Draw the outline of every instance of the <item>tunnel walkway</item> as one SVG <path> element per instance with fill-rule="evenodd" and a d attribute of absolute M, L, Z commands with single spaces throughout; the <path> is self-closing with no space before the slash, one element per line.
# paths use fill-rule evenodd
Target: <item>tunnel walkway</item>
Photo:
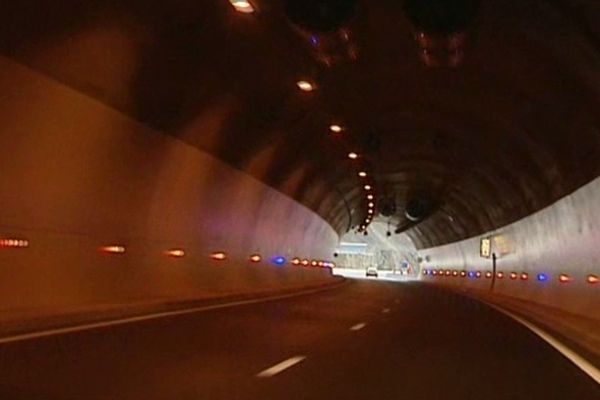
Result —
<path fill-rule="evenodd" d="M 42 398 L 49 400 L 84 399 L 359 399 L 502 399 L 511 400 L 560 399 L 600 400 L 600 387 L 564 357 L 528 330 L 502 314 L 474 300 L 426 285 L 352 281 L 342 287 L 321 293 L 262 303 L 209 311 L 7 344 L 0 347 L 0 397 L 5 400 Z"/>

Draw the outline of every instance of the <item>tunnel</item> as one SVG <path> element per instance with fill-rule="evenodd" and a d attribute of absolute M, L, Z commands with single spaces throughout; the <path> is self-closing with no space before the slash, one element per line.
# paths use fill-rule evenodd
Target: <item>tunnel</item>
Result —
<path fill-rule="evenodd" d="M 146 399 L 366 399 L 600 400 L 600 3 L 596 0 L 177 0 L 61 0 L 7 0 L 0 4 L 0 399 Z"/>

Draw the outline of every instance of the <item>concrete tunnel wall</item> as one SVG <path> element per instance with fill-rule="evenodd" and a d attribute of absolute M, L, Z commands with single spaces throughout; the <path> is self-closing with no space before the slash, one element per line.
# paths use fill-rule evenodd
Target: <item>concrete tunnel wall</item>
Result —
<path fill-rule="evenodd" d="M 420 251 L 420 256 L 429 260 L 422 265 L 423 269 L 481 271 L 481 279 L 423 275 L 424 280 L 441 285 L 455 287 L 481 293 L 490 291 L 491 279 L 485 279 L 485 271 L 492 271 L 492 258 L 480 258 L 480 237 L 492 237 L 492 251 L 497 253 L 497 272 L 504 272 L 504 278 L 496 280 L 494 293 L 517 299 L 524 300 L 583 317 L 600 320 L 600 284 L 589 283 L 587 279 L 590 275 L 600 277 L 600 177 L 548 207 L 522 220 L 486 234 L 451 244 Z M 512 272 L 529 274 L 527 280 L 508 278 Z M 572 280 L 562 283 L 558 280 L 561 274 L 567 274 Z M 549 280 L 540 282 L 537 278 L 538 274 L 545 274 Z"/>
<path fill-rule="evenodd" d="M 38 318 L 68 312 L 83 312 L 112 307 L 121 308 L 132 304 L 170 302 L 305 286 L 332 281 L 330 269 L 297 267 L 288 264 L 279 268 L 268 262 L 249 264 L 248 257 L 254 252 L 266 259 L 276 255 L 329 260 L 339 238 L 328 224 L 310 210 L 253 178 L 174 138 L 148 128 L 101 103 L 6 58 L 0 58 L 0 237 L 29 240 L 28 249 L 0 248 L 0 321 Z M 97 250 L 104 245 L 124 245 L 126 254 L 106 254 Z M 207 257 L 214 251 L 226 251 L 229 258 L 221 263 Z M 163 252 L 175 248 L 185 249 L 184 258 L 167 257 Z"/>

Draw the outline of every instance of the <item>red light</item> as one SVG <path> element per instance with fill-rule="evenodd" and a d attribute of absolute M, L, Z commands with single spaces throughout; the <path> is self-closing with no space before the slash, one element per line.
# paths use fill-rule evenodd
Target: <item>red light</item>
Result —
<path fill-rule="evenodd" d="M 260 262 L 262 258 L 261 257 L 259 254 L 254 254 L 250 256 L 249 260 L 254 263 L 256 263 Z"/>
<path fill-rule="evenodd" d="M 292 260 L 292 264 L 295 265 L 300 265 L 301 262 L 299 258 L 295 258 L 293 259 Z"/>
<path fill-rule="evenodd" d="M 485 276 L 487 279 L 491 279 L 493 275 L 492 272 L 488 272 L 490 271 L 486 272 Z"/>
<path fill-rule="evenodd" d="M 520 278 L 522 279 L 520 280 L 528 280 L 529 276 L 527 273 L 522 273 Z"/>
<path fill-rule="evenodd" d="M 105 246 L 100 248 L 100 250 L 106 253 L 118 254 L 122 254 L 126 251 L 124 246 L 114 245 L 108 245 L 110 246 Z"/>
<path fill-rule="evenodd" d="M 497 278 L 499 279 L 503 279 L 504 277 L 504 273 L 502 272 L 498 272 L 497 274 Z"/>
<path fill-rule="evenodd" d="M 28 240 L 18 239 L 0 239 L 0 247 L 7 248 L 25 248 L 29 246 L 29 244 Z"/>
<path fill-rule="evenodd" d="M 559 281 L 562 283 L 567 283 L 572 281 L 572 279 L 569 275 L 565 274 L 561 274 L 559 277 Z"/>
<path fill-rule="evenodd" d="M 518 275 L 517 273 L 513 272 L 511 272 L 510 277 L 510 279 L 515 280 L 517 279 Z"/>
<path fill-rule="evenodd" d="M 591 284 L 597 284 L 600 280 L 597 276 L 591 274 L 587 276 L 587 282 Z"/>
<path fill-rule="evenodd" d="M 180 258 L 185 256 L 185 251 L 182 249 L 173 249 L 166 251 L 165 254 L 170 257 Z"/>
<path fill-rule="evenodd" d="M 214 260 L 221 261 L 226 259 L 227 257 L 225 252 L 214 252 L 209 256 Z"/>
<path fill-rule="evenodd" d="M 476 273 L 476 277 L 479 278 L 481 278 L 482 274 L 480 271 L 477 271 Z"/>

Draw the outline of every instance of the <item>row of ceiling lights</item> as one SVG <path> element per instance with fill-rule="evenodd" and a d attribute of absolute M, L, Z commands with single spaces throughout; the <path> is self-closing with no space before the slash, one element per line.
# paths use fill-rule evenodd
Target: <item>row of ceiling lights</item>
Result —
<path fill-rule="evenodd" d="M 372 184 L 366 183 L 362 186 L 366 194 L 366 199 L 367 209 L 365 217 L 360 226 L 358 231 L 366 231 L 367 226 L 370 224 L 374 216 L 375 198 L 373 194 L 373 188 Z M 250 13 L 254 12 L 254 7 L 248 0 L 229 0 L 233 7 L 238 11 L 242 13 Z M 317 85 L 314 81 L 304 79 L 296 81 L 296 85 L 298 89 L 304 92 L 312 92 L 317 89 Z M 344 131 L 344 127 L 338 124 L 331 124 L 328 129 L 334 134 L 339 134 Z M 347 155 L 349 159 L 356 160 L 360 158 L 359 154 L 351 150 Z M 368 175 L 367 171 L 360 169 L 357 174 L 361 179 L 367 179 Z"/>
<path fill-rule="evenodd" d="M 483 276 L 488 279 L 492 278 L 494 274 L 490 271 L 486 271 L 484 275 L 481 271 L 447 270 L 424 269 L 423 271 L 423 275 L 434 277 L 459 277 L 480 278 Z M 507 275 L 510 280 L 521 280 L 525 281 L 529 280 L 529 273 L 526 272 L 518 273 L 514 271 Z M 569 283 L 574 280 L 572 276 L 564 273 L 563 274 L 559 274 L 557 280 L 561 283 Z M 600 278 L 592 274 L 586 276 L 586 281 L 591 284 L 595 284 L 600 282 Z M 541 282 L 551 281 L 550 275 L 543 273 L 538 273 L 536 279 Z M 496 273 L 496 278 L 501 279 L 505 278 L 505 273 L 500 271 Z"/>
<path fill-rule="evenodd" d="M 15 249 L 23 249 L 29 247 L 29 240 L 18 238 L 8 238 L 4 239 L 0 239 L 0 248 Z M 336 265 L 330 261 L 302 259 L 296 257 L 291 260 L 291 264 L 296 265 L 320 267 L 332 268 Z M 117 255 L 126 253 L 126 247 L 118 244 L 111 244 L 99 247 L 99 251 L 104 253 Z M 163 254 L 170 257 L 181 258 L 187 254 L 183 248 L 173 248 L 163 252 Z M 222 261 L 227 259 L 227 253 L 223 251 L 216 251 L 209 254 L 210 258 L 217 261 Z M 275 256 L 270 259 L 273 264 L 280 265 L 284 265 L 288 261 L 282 256 Z M 262 261 L 262 255 L 254 253 L 247 258 L 251 262 L 257 263 Z"/>

